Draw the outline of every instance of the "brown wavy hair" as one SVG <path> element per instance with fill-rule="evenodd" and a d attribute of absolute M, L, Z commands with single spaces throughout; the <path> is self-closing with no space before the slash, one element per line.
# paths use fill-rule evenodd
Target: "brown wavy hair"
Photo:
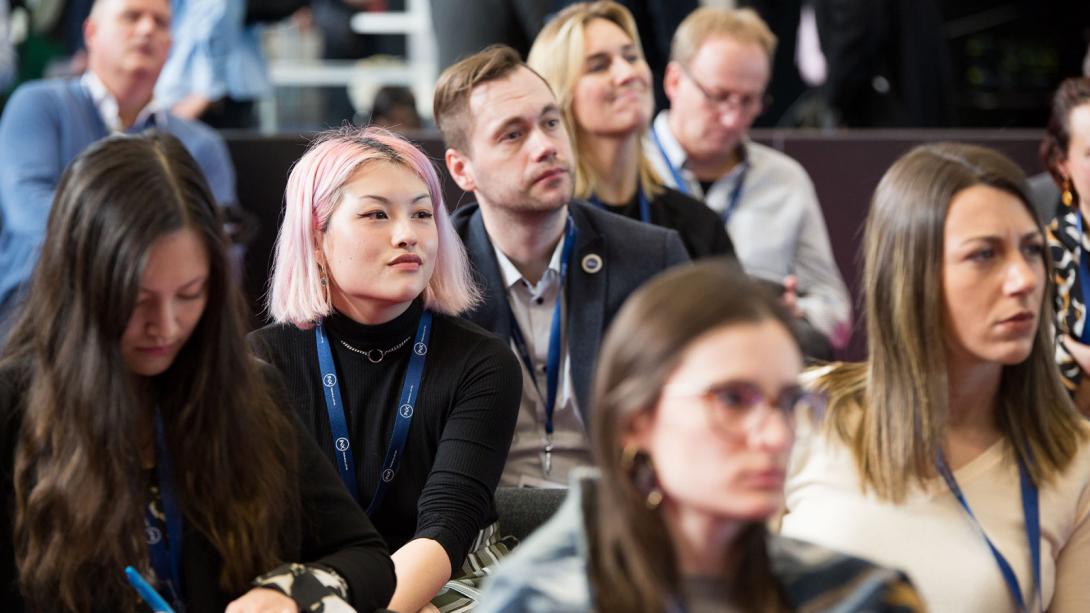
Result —
<path fill-rule="evenodd" d="M 1061 187 L 1065 178 L 1059 164 L 1067 159 L 1071 136 L 1070 123 L 1071 112 L 1076 108 L 1085 104 L 1090 104 L 1090 77 L 1073 77 L 1063 81 L 1053 95 L 1050 116 L 1039 151 L 1041 161 L 1056 183 Z M 1075 191 L 1073 184 L 1070 188 Z"/>
<path fill-rule="evenodd" d="M 113 137 L 97 143 L 77 157 L 62 175 L 52 206 L 46 234 L 24 308 L 5 352 L 5 363 L 19 365 L 28 375 L 25 409 L 15 451 L 14 549 L 20 590 L 31 610 L 135 609 L 138 604 L 121 571 L 127 565 L 148 566 L 143 519 L 150 495 L 138 451 L 150 441 L 152 406 L 158 405 L 175 468 L 174 478 L 187 525 L 204 536 L 222 557 L 221 588 L 230 593 L 241 592 L 252 578 L 280 563 L 285 515 L 298 505 L 296 439 L 286 415 L 276 406 L 244 343 L 244 304 L 231 275 L 222 220 L 199 168 L 177 138 L 153 133 L 140 137 Z M 130 374 L 122 359 L 119 341 L 133 311 L 147 254 L 157 239 L 186 228 L 200 236 L 209 258 L 206 308 L 191 336 L 165 373 L 146 379 Z"/>
<path fill-rule="evenodd" d="M 788 318 L 776 297 L 749 279 L 737 265 L 719 258 L 668 270 L 635 292 L 624 304 L 604 340 L 595 379 L 591 433 L 594 456 L 602 475 L 593 509 L 589 509 L 590 571 L 596 610 L 606 613 L 662 612 L 681 594 L 681 579 L 671 538 L 661 514 L 645 505 L 647 493 L 634 483 L 622 460 L 623 438 L 638 416 L 655 410 L 663 387 L 679 365 L 687 348 L 698 338 L 712 329 L 735 324 L 776 321 L 790 334 Z M 763 522 L 753 522 L 742 529 L 729 556 L 724 552 L 724 583 L 739 610 L 771 612 L 788 609 L 781 587 L 773 575 L 767 548 L 767 530 Z"/>
<path fill-rule="evenodd" d="M 883 176 L 873 197 L 864 230 L 863 259 L 864 310 L 869 360 L 859 364 L 839 364 L 815 383 L 829 398 L 827 427 L 851 449 L 864 491 L 870 489 L 883 499 L 899 503 L 913 484 L 923 484 L 933 473 L 934 461 L 944 439 L 948 412 L 948 387 L 945 343 L 948 333 L 943 317 L 942 262 L 945 222 L 951 201 L 962 190 L 982 184 L 1015 196 L 1044 235 L 1030 200 L 1027 182 L 1020 168 L 1001 154 L 987 148 L 957 143 L 936 143 L 917 147 L 898 159 Z M 1045 285 L 1037 332 L 1029 357 L 1024 362 L 1003 367 L 998 394 L 997 420 L 999 430 L 1037 483 L 1046 483 L 1069 464 L 1083 438 L 1081 420 L 1063 386 L 1053 360 L 1052 313 L 1046 298 L 1052 295 L 1052 262 L 1045 256 Z"/>

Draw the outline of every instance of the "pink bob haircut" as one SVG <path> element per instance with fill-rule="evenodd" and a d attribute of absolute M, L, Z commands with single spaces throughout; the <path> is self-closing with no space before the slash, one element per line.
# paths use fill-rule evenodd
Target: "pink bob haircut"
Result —
<path fill-rule="evenodd" d="M 438 238 L 437 260 L 433 274 L 423 293 L 425 307 L 439 313 L 457 315 L 475 306 L 480 301 L 480 294 L 472 279 L 465 250 L 451 223 L 443 201 L 439 178 L 435 167 L 422 151 L 403 138 L 382 128 L 370 127 L 363 129 L 348 126 L 320 134 L 292 169 L 286 189 L 284 214 L 275 247 L 273 268 L 267 302 L 268 312 L 277 323 L 287 322 L 306 329 L 332 312 L 333 307 L 327 290 L 322 286 L 316 251 L 333 211 L 341 201 L 342 188 L 357 170 L 371 161 L 385 161 L 399 164 L 412 171 L 425 183 L 431 199 Z"/>

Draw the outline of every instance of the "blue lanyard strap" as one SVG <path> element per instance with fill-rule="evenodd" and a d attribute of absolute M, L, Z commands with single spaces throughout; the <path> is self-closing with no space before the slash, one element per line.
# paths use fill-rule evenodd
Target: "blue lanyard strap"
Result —
<path fill-rule="evenodd" d="M 743 160 L 743 165 L 726 206 L 720 214 L 721 219 L 724 225 L 728 224 L 740 200 L 749 168 L 747 163 Z"/>
<path fill-rule="evenodd" d="M 650 203 L 640 186 L 637 191 L 640 219 L 644 223 L 651 223 L 651 218 Z M 596 196 L 593 195 L 588 199 L 590 203 L 603 210 L 610 210 L 610 208 L 599 200 Z"/>
<path fill-rule="evenodd" d="M 420 389 L 431 330 L 432 315 L 430 311 L 424 311 L 419 322 L 407 371 L 403 381 L 393 429 L 377 487 L 367 508 L 367 515 L 372 516 L 380 505 L 389 486 L 395 476 L 402 458 Z M 337 466 L 341 479 L 355 500 L 360 501 L 353 456 L 342 397 L 329 343 L 323 326 L 320 322 L 315 328 L 315 333 L 321 378 L 334 448 L 339 455 Z"/>
<path fill-rule="evenodd" d="M 1081 211 L 1076 211 L 1077 242 L 1078 248 L 1079 273 L 1078 280 L 1081 290 L 1084 310 L 1090 307 L 1090 256 L 1083 248 L 1084 235 L 1083 218 Z M 1090 344 L 1090 318 L 1084 318 L 1083 328 L 1079 340 L 1085 344 Z"/>
<path fill-rule="evenodd" d="M 567 222 L 561 254 L 560 273 L 560 286 L 552 317 L 546 367 L 545 430 L 550 437 L 554 432 L 553 417 L 557 394 L 561 358 L 562 316 L 562 301 L 560 292 L 562 292 L 575 242 L 576 230 L 570 217 Z M 534 363 L 513 311 L 508 303 L 508 309 L 510 320 L 511 338 L 515 345 L 519 356 L 531 377 L 536 382 Z"/>
<path fill-rule="evenodd" d="M 174 472 L 172 460 L 166 444 L 163 422 L 158 409 L 156 409 L 155 424 L 156 458 L 159 493 L 165 517 L 166 538 L 160 537 L 149 544 L 149 556 L 162 590 L 177 612 L 186 610 L 182 596 L 182 571 L 183 517 L 173 485 Z M 161 522 L 149 510 L 144 519 L 149 527 L 155 527 Z"/>
<path fill-rule="evenodd" d="M 1020 588 L 1017 577 L 1009 563 L 989 538 L 972 511 L 943 456 L 941 450 L 936 459 L 937 469 L 978 533 L 981 535 L 993 556 L 1019 611 L 1026 612 L 1028 608 Z M 1041 580 L 1040 523 L 1038 491 L 1024 464 L 1020 460 L 1019 469 L 1022 504 L 1027 540 L 1030 548 L 1034 579 L 1034 590 L 1040 597 L 1038 601 L 1039 609 L 1043 608 L 1043 596 L 1040 592 Z"/>
<path fill-rule="evenodd" d="M 679 170 L 672 163 L 653 125 L 650 131 L 653 140 L 666 166 L 670 173 L 677 190 L 685 194 L 690 195 L 690 191 L 687 183 L 681 175 Z"/>
<path fill-rule="evenodd" d="M 721 219 L 724 225 L 728 224 L 740 200 L 749 168 L 744 160 L 740 162 L 744 165 L 741 171 L 729 198 L 726 206 L 720 214 Z M 653 140 L 660 153 L 665 164 L 670 173 L 677 190 L 691 196 L 687 183 L 682 176 L 678 168 L 673 165 L 655 129 L 653 127 L 650 131 Z"/>

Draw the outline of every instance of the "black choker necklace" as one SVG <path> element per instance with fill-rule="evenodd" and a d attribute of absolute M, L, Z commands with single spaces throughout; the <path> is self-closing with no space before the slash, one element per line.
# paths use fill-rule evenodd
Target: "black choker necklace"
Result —
<path fill-rule="evenodd" d="M 366 351 L 356 348 L 340 339 L 341 344 L 346 348 L 354 352 L 366 357 L 373 363 L 380 363 L 388 354 L 401 348 L 410 340 L 411 336 L 406 338 L 396 345 L 386 350 L 377 349 L 371 349 Z"/>

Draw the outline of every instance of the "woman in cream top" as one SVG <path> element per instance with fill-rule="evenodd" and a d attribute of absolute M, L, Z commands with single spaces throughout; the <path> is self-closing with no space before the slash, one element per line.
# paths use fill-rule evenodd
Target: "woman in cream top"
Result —
<path fill-rule="evenodd" d="M 905 570 L 932 611 L 989 612 L 1024 610 L 1090 611 L 1090 454 L 1086 445 L 1088 429 L 1066 395 L 1051 357 L 1051 309 L 1043 308 L 1052 268 L 1045 255 L 1044 234 L 1032 211 L 1021 171 L 1003 156 L 983 148 L 952 144 L 920 146 L 895 162 L 875 192 L 865 231 L 865 304 L 870 360 L 860 364 L 836 364 L 815 372 L 813 386 L 827 394 L 831 403 L 824 423 L 799 434 L 787 477 L 782 533 Z M 1031 539 L 1040 543 L 1039 590 L 1031 557 Z M 1004 578 L 1000 556 L 1016 576 L 1017 589 Z M 1033 508 L 1039 509 L 1040 539 L 1032 539 Z M 967 508 L 963 508 L 950 485 L 960 488 Z M 949 466 L 952 484 L 942 477 L 941 465 Z M 1027 487 L 1022 488 L 1019 466 L 1025 466 Z M 1001 555 L 992 556 L 986 537 Z"/>

